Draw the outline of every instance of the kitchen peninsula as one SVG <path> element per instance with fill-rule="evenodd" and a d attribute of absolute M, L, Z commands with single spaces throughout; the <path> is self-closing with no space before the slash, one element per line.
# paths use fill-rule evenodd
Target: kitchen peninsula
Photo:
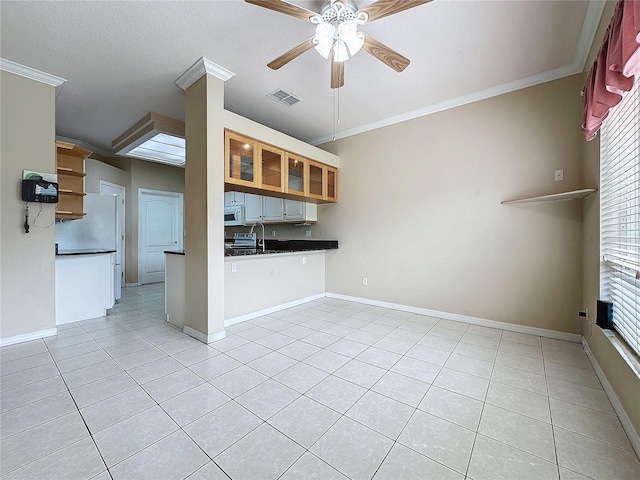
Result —
<path fill-rule="evenodd" d="M 250 253 L 236 254 L 228 251 L 225 255 L 224 313 L 225 327 L 230 325 L 307 301 L 325 294 L 325 255 L 338 248 L 338 242 L 331 240 L 293 240 L 287 241 L 267 240 L 264 255 L 259 248 Z M 184 264 L 185 252 L 167 251 L 165 255 L 166 280 L 165 284 L 167 321 L 180 328 L 184 326 Z"/>

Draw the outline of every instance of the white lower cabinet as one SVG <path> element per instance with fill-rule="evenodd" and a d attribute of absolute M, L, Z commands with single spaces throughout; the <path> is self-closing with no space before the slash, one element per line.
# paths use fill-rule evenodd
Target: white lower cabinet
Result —
<path fill-rule="evenodd" d="M 245 194 L 245 224 L 252 224 L 258 222 L 273 223 L 317 221 L 317 205 L 312 203 L 303 202 L 295 200 L 284 200 L 279 198 L 263 196 L 251 194 Z"/>

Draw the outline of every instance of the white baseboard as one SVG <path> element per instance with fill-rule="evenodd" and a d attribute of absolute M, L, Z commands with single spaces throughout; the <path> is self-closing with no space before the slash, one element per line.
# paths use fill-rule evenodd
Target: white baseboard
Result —
<path fill-rule="evenodd" d="M 583 337 L 582 344 L 584 349 L 593 367 L 595 372 L 603 387 L 628 437 L 633 448 L 638 456 L 640 456 L 640 437 L 626 413 L 618 397 L 609 382 L 590 349 L 588 344 Z"/>
<path fill-rule="evenodd" d="M 57 328 L 52 328 L 24 334 L 4 338 L 0 339 L 0 347 L 6 346 L 14 344 L 33 340 L 47 337 L 57 335 Z"/>
<path fill-rule="evenodd" d="M 183 326 L 183 333 L 184 333 L 204 343 L 208 344 L 213 342 L 219 340 L 226 338 L 226 333 L 224 330 L 211 334 L 205 334 L 193 328 L 188 326 Z"/>
<path fill-rule="evenodd" d="M 136 282 L 132 283 L 125 283 L 124 287 L 132 287 L 138 286 L 142 285 Z"/>
<path fill-rule="evenodd" d="M 325 298 L 325 293 L 321 293 L 290 302 L 278 305 L 261 310 L 238 316 L 227 319 L 224 322 L 225 327 L 263 316 L 272 313 L 289 308 L 299 305 L 321 298 Z"/>
<path fill-rule="evenodd" d="M 381 301 L 333 293 L 326 293 L 326 297 L 350 301 L 388 308 L 418 314 L 477 325 L 516 332 L 580 343 L 581 335 L 552 330 L 509 323 L 469 316 L 446 312 L 437 311 L 428 309 Z"/>

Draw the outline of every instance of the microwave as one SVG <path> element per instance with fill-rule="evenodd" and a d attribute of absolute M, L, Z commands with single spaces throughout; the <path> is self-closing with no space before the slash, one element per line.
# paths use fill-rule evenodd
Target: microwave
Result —
<path fill-rule="evenodd" d="M 233 226 L 244 225 L 245 217 L 244 206 L 234 206 L 232 207 L 225 207 L 224 212 L 224 226 Z"/>

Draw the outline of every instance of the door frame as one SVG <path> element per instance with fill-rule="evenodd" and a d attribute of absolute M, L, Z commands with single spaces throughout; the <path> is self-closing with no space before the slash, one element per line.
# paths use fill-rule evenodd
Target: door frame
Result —
<path fill-rule="evenodd" d="M 137 264 L 138 277 L 137 284 L 141 285 L 143 249 L 142 234 L 144 224 L 143 223 L 143 216 L 141 207 L 142 201 L 142 196 L 145 194 L 174 197 L 178 199 L 178 226 L 179 230 L 177 250 L 183 250 L 184 226 L 184 193 L 141 188 L 138 188 L 138 202 L 137 206 L 138 214 L 137 248 L 138 254 Z"/>
<path fill-rule="evenodd" d="M 122 274 L 121 283 L 121 288 L 125 286 L 126 270 L 126 187 L 115 183 L 100 179 L 99 182 L 99 186 L 100 194 L 103 194 L 102 188 L 103 186 L 123 191 L 122 192 L 122 217 L 120 220 L 121 226 L 121 234 L 122 238 L 119 241 L 122 249 L 121 256 L 121 270 Z"/>

